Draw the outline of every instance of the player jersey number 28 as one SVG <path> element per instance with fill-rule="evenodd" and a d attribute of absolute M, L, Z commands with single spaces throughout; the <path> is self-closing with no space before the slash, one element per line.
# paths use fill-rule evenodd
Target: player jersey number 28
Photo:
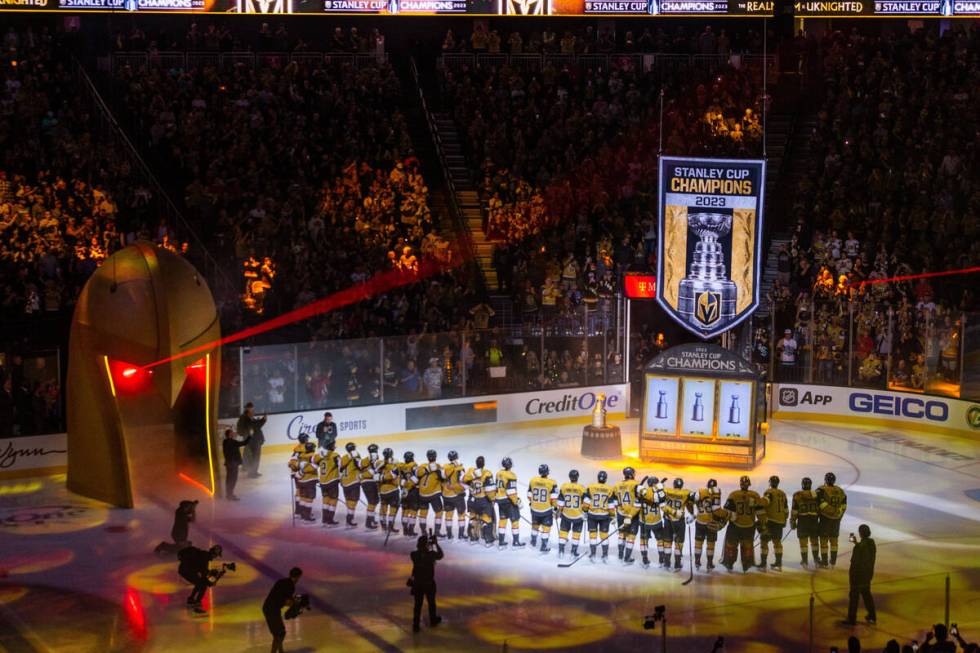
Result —
<path fill-rule="evenodd" d="M 535 503 L 549 503 L 549 494 L 548 489 L 543 487 L 537 488 L 531 488 L 532 500 Z"/>

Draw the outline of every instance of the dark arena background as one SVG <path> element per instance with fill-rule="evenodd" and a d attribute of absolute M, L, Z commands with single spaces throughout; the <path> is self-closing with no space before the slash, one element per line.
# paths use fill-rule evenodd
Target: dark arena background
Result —
<path fill-rule="evenodd" d="M 980 4 L 971 0 L 804 2 L 720 0 L 0 0 L 0 653 L 418 651 L 976 651 L 980 633 L 980 311 L 975 287 L 980 269 Z M 435 594 L 420 614 L 413 623 L 413 598 Z"/>

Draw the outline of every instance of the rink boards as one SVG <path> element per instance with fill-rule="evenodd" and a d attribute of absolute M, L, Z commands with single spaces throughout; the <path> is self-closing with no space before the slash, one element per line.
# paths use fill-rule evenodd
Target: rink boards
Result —
<path fill-rule="evenodd" d="M 338 425 L 338 438 L 359 439 L 384 436 L 408 437 L 420 430 L 434 430 L 444 435 L 499 425 L 585 423 L 594 405 L 596 393 L 606 393 L 609 422 L 623 419 L 626 407 L 626 385 L 615 385 L 507 394 L 461 399 L 445 399 L 397 404 L 329 409 Z M 889 391 L 802 384 L 776 384 L 772 388 L 773 421 L 782 419 L 833 422 L 912 429 L 919 431 L 976 436 L 980 434 L 980 404 L 951 398 Z M 67 437 L 62 434 L 0 438 L 0 479 L 63 473 L 67 462 Z M 313 433 L 325 410 L 316 410 L 271 414 L 264 430 L 267 445 L 273 449 L 291 447 L 300 433 Z M 221 424 L 234 427 L 234 420 L 224 419 Z M 499 427 L 487 430 L 501 438 Z"/>

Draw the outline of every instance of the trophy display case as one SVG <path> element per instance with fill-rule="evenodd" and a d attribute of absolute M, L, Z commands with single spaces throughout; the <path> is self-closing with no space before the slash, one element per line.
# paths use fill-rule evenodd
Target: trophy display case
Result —
<path fill-rule="evenodd" d="M 646 366 L 644 372 L 644 390 L 639 433 L 639 453 L 644 461 L 671 462 L 717 465 L 753 469 L 765 457 L 766 413 L 764 385 L 750 364 L 726 349 L 711 344 L 693 344 L 672 348 L 659 355 Z"/>

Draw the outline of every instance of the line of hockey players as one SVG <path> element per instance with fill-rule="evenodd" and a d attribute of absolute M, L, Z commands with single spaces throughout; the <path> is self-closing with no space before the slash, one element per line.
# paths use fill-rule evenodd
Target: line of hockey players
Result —
<path fill-rule="evenodd" d="M 637 481 L 633 467 L 623 468 L 622 479 L 611 485 L 605 471 L 598 472 L 595 482 L 583 485 L 578 470 L 571 470 L 563 485 L 551 477 L 549 466 L 543 463 L 528 484 L 527 496 L 531 529 L 531 545 L 548 554 L 552 527 L 558 523 L 558 557 L 563 557 L 570 542 L 572 556 L 578 556 L 583 532 L 588 531 L 589 557 L 594 561 L 601 548 L 601 561 L 607 563 L 611 525 L 615 517 L 619 560 L 632 565 L 637 535 L 642 565 L 649 566 L 651 546 L 656 548 L 661 567 L 670 568 L 673 549 L 673 568 L 679 571 L 688 526 L 694 523 L 694 566 L 714 569 L 714 551 L 720 530 L 726 529 L 721 564 L 732 571 L 740 554 L 742 570 L 767 567 L 770 545 L 774 553 L 773 569 L 781 570 L 785 524 L 797 531 L 802 565 L 808 567 L 810 550 L 817 567 L 836 565 L 840 521 L 846 509 L 846 495 L 831 472 L 825 475 L 825 484 L 813 490 L 811 478 L 802 478 L 801 488 L 788 500 L 777 476 L 770 477 L 769 486 L 761 495 L 751 489 L 749 476 L 741 476 L 739 487 L 723 501 L 715 479 L 695 491 L 684 488 L 684 480 L 647 476 Z M 454 514 L 457 539 L 506 548 L 508 524 L 513 548 L 526 546 L 519 538 L 523 504 L 511 458 L 504 458 L 496 474 L 486 468 L 483 456 L 478 456 L 473 467 L 464 468 L 456 451 L 449 451 L 447 464 L 437 463 L 437 451 L 428 450 L 425 462 L 416 462 L 412 452 L 404 452 L 402 462 L 395 461 L 393 449 L 369 445 L 367 457 L 361 457 L 354 443 L 346 443 L 344 455 L 337 452 L 333 440 L 319 447 L 302 434 L 288 463 L 296 486 L 295 515 L 306 522 L 316 523 L 313 508 L 318 484 L 322 499 L 322 525 L 334 525 L 341 489 L 346 506 L 346 525 L 354 529 L 358 502 L 366 505 L 366 529 L 398 534 L 397 517 L 401 511 L 401 532 L 408 538 L 427 531 L 431 511 L 436 535 L 452 539 Z M 755 533 L 760 534 L 760 563 L 754 563 Z"/>

